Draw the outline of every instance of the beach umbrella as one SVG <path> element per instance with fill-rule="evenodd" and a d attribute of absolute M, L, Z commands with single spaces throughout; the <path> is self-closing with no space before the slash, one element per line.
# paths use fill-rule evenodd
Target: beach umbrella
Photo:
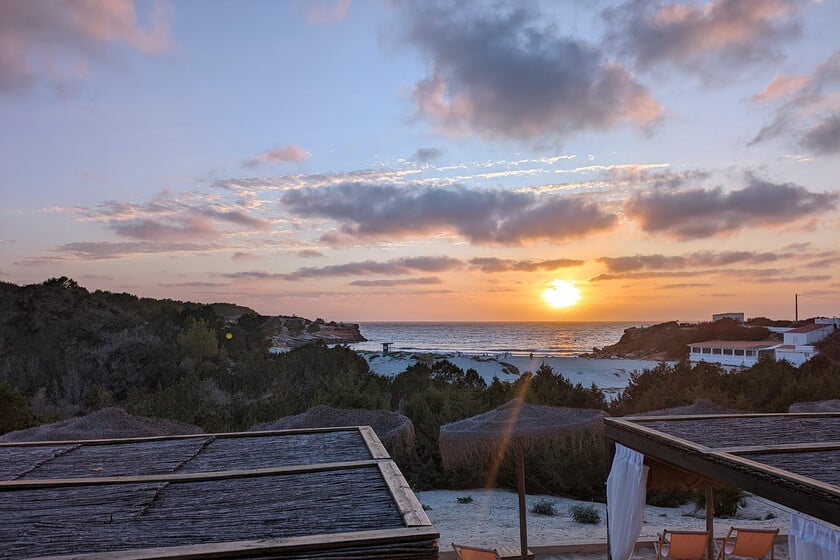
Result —
<path fill-rule="evenodd" d="M 410 419 L 404 415 L 386 410 L 354 409 L 335 408 L 324 405 L 317 405 L 300 414 L 284 417 L 277 420 L 251 427 L 250 431 L 359 426 L 370 426 L 391 455 L 408 453 L 413 447 L 415 435 L 414 426 Z"/>
<path fill-rule="evenodd" d="M 607 414 L 601 410 L 545 406 L 524 403 L 521 399 L 514 399 L 497 409 L 459 421 L 441 426 L 439 437 L 440 452 L 445 467 L 470 466 L 490 460 L 497 467 L 508 453 L 515 453 L 519 507 L 521 556 L 527 558 L 527 537 L 525 491 L 525 473 L 524 456 L 526 449 L 553 443 L 565 444 L 583 437 L 600 438 L 603 424 L 602 420 Z"/>

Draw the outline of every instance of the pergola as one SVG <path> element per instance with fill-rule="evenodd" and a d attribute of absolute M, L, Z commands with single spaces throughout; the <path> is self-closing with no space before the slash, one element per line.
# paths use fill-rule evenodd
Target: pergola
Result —
<path fill-rule="evenodd" d="M 438 535 L 404 478 L 370 427 L 315 429 L 98 440 L 0 444 L 0 559 L 37 557 L 110 560 L 196 558 L 324 558 L 348 560 L 373 557 L 430 560 L 438 558 Z"/>
<path fill-rule="evenodd" d="M 713 482 L 739 488 L 820 520 L 840 526 L 840 413 L 788 413 L 784 414 L 746 414 L 604 418 L 605 437 L 643 454 L 650 469 L 649 487 L 691 487 Z"/>

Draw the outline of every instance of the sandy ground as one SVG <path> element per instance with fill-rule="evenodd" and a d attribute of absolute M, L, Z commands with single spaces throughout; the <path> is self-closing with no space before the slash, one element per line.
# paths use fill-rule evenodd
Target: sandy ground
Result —
<path fill-rule="evenodd" d="M 430 519 L 440 533 L 440 552 L 450 551 L 452 542 L 490 548 L 519 545 L 518 498 L 514 491 L 473 489 L 453 491 L 417 491 L 416 495 L 425 508 Z M 529 547 L 549 547 L 555 545 L 606 542 L 605 504 L 591 503 L 601 515 L 601 522 L 594 525 L 579 524 L 572 519 L 568 509 L 573 505 L 589 503 L 549 496 L 527 495 L 526 502 L 529 512 L 527 516 Z M 789 513 L 775 504 L 760 498 L 750 497 L 736 519 L 715 519 L 715 536 L 723 538 L 730 526 L 746 527 L 779 528 L 781 534 L 787 534 Z M 692 504 L 678 508 L 646 508 L 644 525 L 638 542 L 654 541 L 663 529 L 705 530 L 705 515 L 703 511 L 695 512 Z M 567 560 L 574 559 L 605 558 L 604 552 L 538 555 L 539 560 L 554 558 Z M 537 515 L 529 511 L 539 501 L 548 501 L 554 504 L 557 514 L 553 516 Z M 639 544 L 633 557 L 655 558 L 653 548 Z M 775 558 L 781 560 L 787 558 L 787 547 L 785 543 L 776 543 Z M 459 503 L 458 498 L 472 497 L 472 503 Z"/>
<path fill-rule="evenodd" d="M 528 371 L 534 372 L 544 363 L 552 367 L 554 373 L 560 373 L 574 383 L 580 383 L 587 387 L 593 383 L 606 392 L 608 397 L 614 395 L 628 385 L 631 373 L 655 367 L 659 362 L 646 360 L 614 359 L 595 359 L 575 357 L 558 357 L 506 355 L 499 354 L 493 355 L 439 354 L 422 354 L 403 352 L 394 352 L 386 354 L 379 352 L 361 352 L 368 362 L 372 371 L 380 375 L 391 377 L 396 376 L 418 360 L 415 355 L 431 361 L 445 358 L 463 370 L 474 369 L 489 385 L 496 376 L 502 381 L 514 382 L 519 376 L 509 372 L 513 366 L 521 373 Z"/>

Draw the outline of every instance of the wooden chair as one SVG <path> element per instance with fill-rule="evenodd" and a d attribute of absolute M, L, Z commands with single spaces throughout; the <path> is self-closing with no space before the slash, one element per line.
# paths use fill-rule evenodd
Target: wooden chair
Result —
<path fill-rule="evenodd" d="M 659 536 L 659 540 L 656 547 L 657 556 L 657 560 L 667 559 L 682 560 L 701 560 L 705 557 L 708 544 L 709 533 L 705 531 L 673 531 L 665 530 Z"/>
<path fill-rule="evenodd" d="M 769 553 L 770 560 L 774 560 L 774 542 L 779 532 L 779 528 L 773 529 L 739 528 L 731 527 L 724 538 L 719 552 L 716 559 L 720 560 L 733 556 L 764 560 Z"/>
<path fill-rule="evenodd" d="M 459 545 L 452 543 L 452 546 L 460 560 L 501 560 L 501 559 L 496 549 L 490 549 Z"/>

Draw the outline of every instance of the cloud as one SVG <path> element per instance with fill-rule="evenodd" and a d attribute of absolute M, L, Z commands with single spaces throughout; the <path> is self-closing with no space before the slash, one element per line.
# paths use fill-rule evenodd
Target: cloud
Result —
<path fill-rule="evenodd" d="M 799 35 L 799 27 L 795 0 L 714 0 L 703 4 L 665 3 L 642 0 L 633 0 L 620 6 L 604 10 L 602 14 L 608 25 L 607 40 L 619 51 L 633 57 L 637 69 L 649 69 L 662 65 L 681 71 L 698 73 L 707 79 L 725 72 L 742 71 L 744 65 L 762 62 L 776 62 L 780 57 L 778 45 Z"/>
<path fill-rule="evenodd" d="M 320 267 L 305 267 L 288 274 L 281 275 L 283 279 L 296 281 L 310 278 L 349 276 L 386 275 L 405 275 L 417 272 L 441 272 L 458 269 L 463 266 L 462 261 L 449 257 L 442 256 L 438 257 L 409 257 L 394 259 L 384 262 L 370 261 L 372 260 Z"/>
<path fill-rule="evenodd" d="M 161 283 L 157 285 L 165 288 L 222 288 L 228 285 L 224 283 L 202 282 L 196 281 L 194 282 L 170 283 Z"/>
<path fill-rule="evenodd" d="M 302 250 L 298 252 L 298 256 L 303 258 L 307 258 L 324 257 L 324 254 L 316 250 L 306 249 L 307 250 Z"/>
<path fill-rule="evenodd" d="M 255 167 L 262 164 L 266 164 L 282 162 L 301 162 L 309 159 L 309 155 L 305 150 L 298 146 L 294 145 L 289 145 L 279 148 L 260 154 L 249 159 L 243 164 L 247 167 Z"/>
<path fill-rule="evenodd" d="M 558 259 L 539 261 L 528 261 L 504 259 L 484 257 L 485 258 L 473 258 L 468 261 L 469 265 L 485 273 L 492 273 L 518 271 L 530 272 L 535 271 L 550 271 L 583 265 L 586 261 L 575 259 Z"/>
<path fill-rule="evenodd" d="M 351 282 L 350 285 L 360 287 L 393 287 L 417 285 L 430 285 L 441 284 L 442 280 L 437 277 L 423 277 L 421 278 L 400 279 L 386 280 L 360 280 Z"/>
<path fill-rule="evenodd" d="M 802 136 L 801 143 L 804 147 L 812 150 L 819 155 L 840 154 L 840 114 L 833 114 L 824 120 L 817 123 Z"/>
<path fill-rule="evenodd" d="M 69 210 L 81 221 L 103 222 L 110 229 L 122 237 L 159 242 L 174 242 L 186 240 L 211 240 L 220 237 L 230 226 L 255 232 L 269 231 L 273 228 L 271 222 L 251 215 L 243 209 L 253 206 L 253 202 L 245 199 L 230 204 L 188 193 L 182 194 L 178 197 L 163 193 L 151 201 L 142 204 L 129 202 L 109 201 L 90 207 L 76 207 Z M 51 210 L 62 213 L 69 209 L 57 208 Z"/>
<path fill-rule="evenodd" d="M 246 252 L 236 251 L 232 256 L 232 260 L 251 260 L 260 259 L 260 256 L 252 253 Z"/>
<path fill-rule="evenodd" d="M 817 66 L 811 75 L 803 76 L 776 76 L 772 82 L 753 98 L 754 103 L 778 102 L 771 121 L 762 128 L 751 141 L 751 146 L 780 136 L 790 138 L 801 147 L 810 150 L 819 155 L 832 155 L 840 153 L 840 51 L 836 51 L 823 63 Z"/>
<path fill-rule="evenodd" d="M 412 158 L 417 161 L 424 163 L 426 163 L 440 159 L 443 155 L 443 151 L 437 148 L 419 148 L 414 154 Z"/>
<path fill-rule="evenodd" d="M 212 243 L 172 242 L 151 242 L 147 241 L 127 242 L 95 241 L 97 242 L 74 242 L 61 245 L 56 248 L 54 255 L 27 258 L 17 262 L 15 264 L 26 266 L 40 266 L 76 260 L 106 260 L 127 258 L 140 255 L 161 254 L 196 253 L 222 249 L 222 247 Z"/>
<path fill-rule="evenodd" d="M 431 73 L 414 87 L 413 98 L 420 112 L 446 132 L 455 135 L 477 135 L 487 138 L 537 139 L 545 136 L 563 138 L 580 131 L 608 129 L 626 123 L 647 127 L 659 119 L 663 111 L 645 87 L 639 84 L 628 71 L 605 58 L 595 45 L 562 36 L 556 27 L 544 24 L 542 16 L 519 2 L 511 7 L 480 8 L 456 2 L 440 3 L 418 1 L 406 3 L 407 39 L 427 56 L 431 63 Z"/>
<path fill-rule="evenodd" d="M 650 233 L 664 233 L 678 239 L 694 239 L 732 233 L 747 227 L 763 227 L 785 224 L 834 209 L 839 195 L 835 193 L 814 193 L 791 183 L 775 184 L 749 176 L 748 186 L 741 190 L 725 193 L 720 187 L 709 189 L 700 188 L 677 192 L 654 190 L 635 194 L 628 201 L 625 208 L 627 215 L 639 222 L 643 230 Z"/>
<path fill-rule="evenodd" d="M 115 45 L 122 45 L 139 52 L 150 55 L 160 54 L 170 48 L 169 27 L 172 11 L 168 3 L 156 2 L 147 18 L 147 25 L 141 27 L 133 0 L 88 0 L 76 2 L 64 2 L 14 1 L 0 2 L 0 92 L 26 91 L 43 78 L 59 86 L 68 79 L 83 78 L 91 74 L 90 64 L 100 58 Z"/>
<path fill-rule="evenodd" d="M 306 15 L 306 21 L 310 24 L 318 24 L 337 23 L 343 21 L 347 15 L 351 4 L 351 0 L 317 1 L 314 2 L 310 0 L 305 4 L 308 8 Z"/>
<path fill-rule="evenodd" d="M 341 236 L 357 239 L 388 239 L 430 234 L 453 233 L 477 244 L 517 245 L 538 240 L 561 241 L 609 229 L 616 223 L 616 217 L 581 197 L 567 197 L 489 189 L 475 190 L 456 185 L 450 188 L 435 187 L 380 185 L 355 183 L 319 188 L 305 188 L 285 192 L 280 199 L 284 208 L 300 217 L 330 219 L 338 222 Z"/>
<path fill-rule="evenodd" d="M 621 273 L 645 270 L 678 270 L 696 267 L 703 267 L 726 266 L 737 263 L 747 263 L 758 264 L 777 261 L 782 257 L 790 257 L 790 254 L 763 253 L 748 251 L 725 251 L 721 252 L 705 251 L 698 251 L 681 256 L 641 255 L 618 257 L 602 257 L 597 260 L 605 264 L 610 273 Z"/>

